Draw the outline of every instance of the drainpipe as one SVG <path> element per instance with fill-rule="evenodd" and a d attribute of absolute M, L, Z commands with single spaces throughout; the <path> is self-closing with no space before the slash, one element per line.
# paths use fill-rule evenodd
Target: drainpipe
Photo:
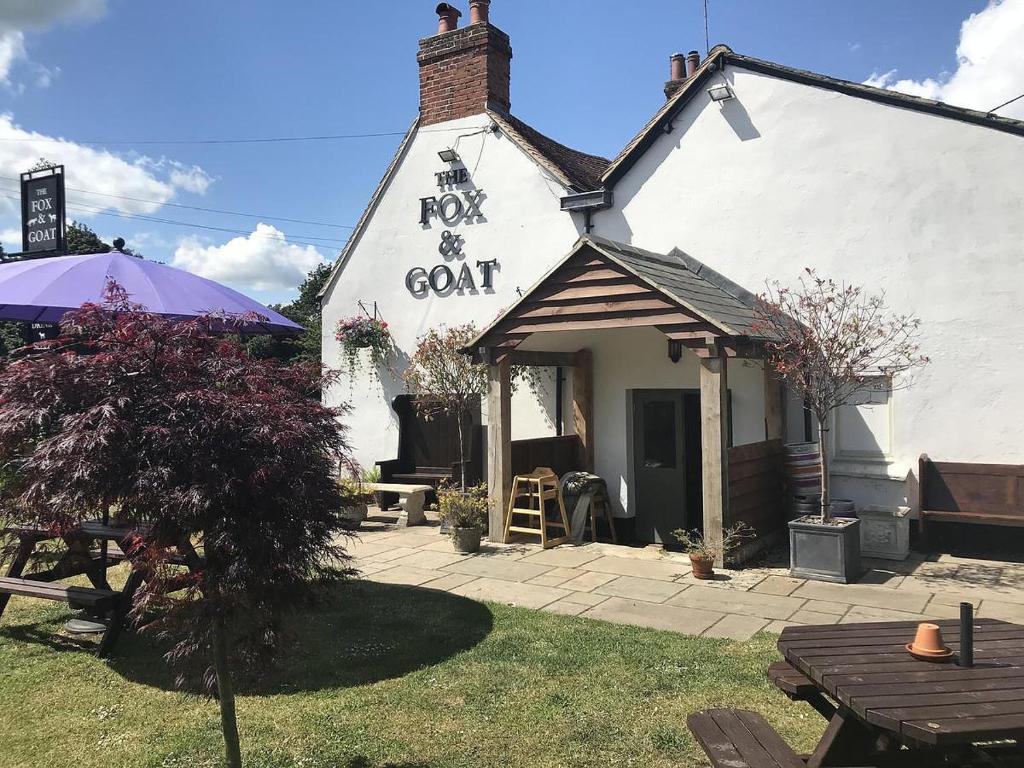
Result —
<path fill-rule="evenodd" d="M 563 394 L 564 390 L 564 369 L 560 366 L 556 367 L 555 378 L 556 391 L 555 396 L 556 400 L 555 419 L 556 436 L 562 436 L 564 432 Z"/>

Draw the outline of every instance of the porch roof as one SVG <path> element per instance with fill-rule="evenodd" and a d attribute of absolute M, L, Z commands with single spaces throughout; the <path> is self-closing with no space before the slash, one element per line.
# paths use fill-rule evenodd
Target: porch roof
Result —
<path fill-rule="evenodd" d="M 659 328 L 666 336 L 696 347 L 760 339 L 754 329 L 753 295 L 678 250 L 665 255 L 587 234 L 578 241 L 569 254 L 492 323 L 468 346 L 476 353 L 483 348 L 513 348 L 535 332 L 647 326 Z"/>

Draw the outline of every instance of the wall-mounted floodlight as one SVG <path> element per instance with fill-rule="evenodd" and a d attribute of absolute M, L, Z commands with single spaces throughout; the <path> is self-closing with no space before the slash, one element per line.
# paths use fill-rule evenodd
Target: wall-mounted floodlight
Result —
<path fill-rule="evenodd" d="M 440 151 L 438 155 L 441 160 L 446 163 L 452 163 L 456 162 L 460 159 L 458 153 L 453 149 L 447 148 Z"/>
<path fill-rule="evenodd" d="M 735 95 L 727 82 L 714 85 L 708 89 L 708 93 L 712 101 L 721 102 L 735 98 Z"/>

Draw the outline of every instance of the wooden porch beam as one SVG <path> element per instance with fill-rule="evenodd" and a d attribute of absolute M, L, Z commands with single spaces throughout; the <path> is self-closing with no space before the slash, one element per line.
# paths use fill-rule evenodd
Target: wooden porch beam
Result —
<path fill-rule="evenodd" d="M 504 525 L 510 497 L 512 480 L 511 439 L 511 370 L 510 361 L 506 357 L 488 365 L 488 433 L 487 458 L 489 539 L 494 542 L 504 542 Z"/>
<path fill-rule="evenodd" d="M 512 350 L 506 356 L 512 365 L 540 367 L 574 367 L 577 362 L 577 353 L 573 353 L 538 351 L 528 351 Z"/>
<path fill-rule="evenodd" d="M 574 429 L 582 444 L 584 464 L 584 471 L 594 472 L 595 448 L 593 397 L 593 364 L 592 353 L 588 348 L 575 353 L 576 362 L 573 368 L 572 383 L 573 415 Z"/>
<path fill-rule="evenodd" d="M 727 358 L 720 349 L 719 354 L 702 358 L 700 364 L 700 389 L 702 461 L 703 525 L 705 538 L 720 551 L 714 565 L 721 568 L 724 564 L 721 549 L 723 527 L 728 517 L 729 486 L 727 438 L 728 434 L 727 411 L 728 395 Z"/>
<path fill-rule="evenodd" d="M 783 388 L 780 381 L 770 370 L 766 362 L 763 373 L 764 381 L 765 440 L 783 440 L 784 426 L 784 411 Z"/>

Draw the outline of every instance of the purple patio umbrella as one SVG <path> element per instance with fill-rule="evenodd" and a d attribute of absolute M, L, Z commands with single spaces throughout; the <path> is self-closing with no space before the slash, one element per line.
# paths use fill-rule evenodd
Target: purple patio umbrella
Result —
<path fill-rule="evenodd" d="M 133 302 L 143 305 L 147 311 L 176 319 L 186 319 L 206 314 L 234 316 L 255 313 L 267 319 L 263 322 L 249 322 L 233 330 L 248 334 L 298 335 L 304 328 L 280 314 L 238 292 L 220 284 L 179 269 L 133 257 L 116 250 L 108 253 L 57 257 L 0 264 L 0 319 L 38 323 L 58 323 L 65 313 L 87 302 L 100 303 L 109 278 L 126 290 Z"/>

